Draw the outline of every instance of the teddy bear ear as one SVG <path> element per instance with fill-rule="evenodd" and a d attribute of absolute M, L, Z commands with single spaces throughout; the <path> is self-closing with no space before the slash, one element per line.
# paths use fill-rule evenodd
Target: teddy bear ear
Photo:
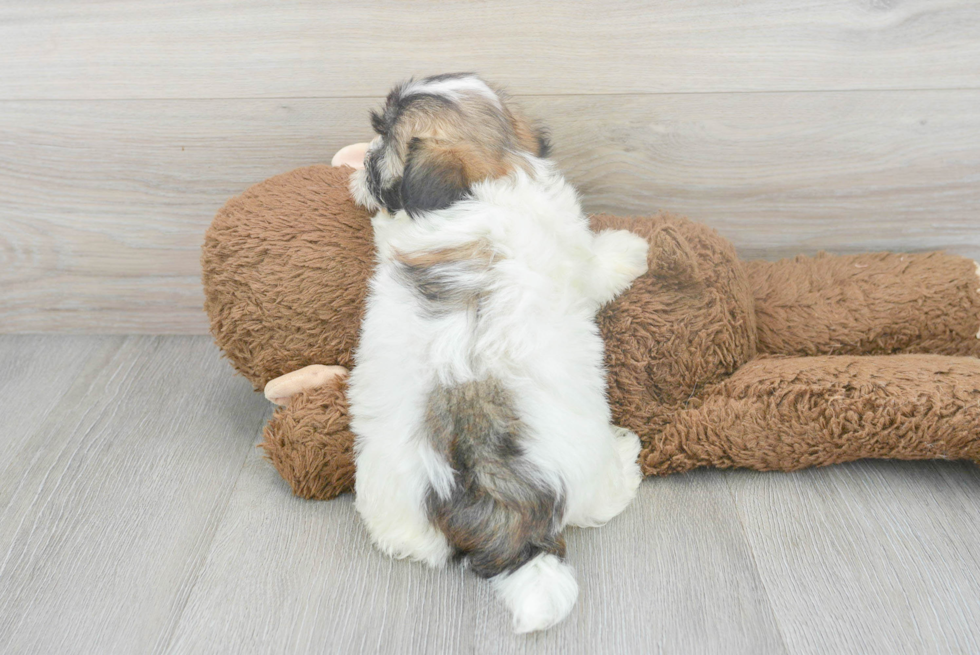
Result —
<path fill-rule="evenodd" d="M 650 238 L 651 263 L 649 268 L 650 274 L 668 284 L 674 284 L 682 286 L 699 285 L 704 281 L 694 252 L 687 240 L 670 225 L 660 225 Z"/>

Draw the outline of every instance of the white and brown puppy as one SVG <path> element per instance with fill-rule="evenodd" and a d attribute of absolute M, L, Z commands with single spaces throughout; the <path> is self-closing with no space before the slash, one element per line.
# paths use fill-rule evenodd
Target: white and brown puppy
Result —
<path fill-rule="evenodd" d="M 592 234 L 575 192 L 547 157 L 547 139 L 500 93 L 472 74 L 451 74 L 400 84 L 390 94 L 382 112 L 371 115 L 377 135 L 350 184 L 356 202 L 378 212 L 373 221 L 378 257 L 349 388 L 356 457 L 356 505 L 375 543 L 386 553 L 441 566 L 455 556 L 463 557 L 476 574 L 488 578 L 512 613 L 518 633 L 547 628 L 565 618 L 579 593 L 561 534 L 565 525 L 597 526 L 619 514 L 634 496 L 641 477 L 636 460 L 640 446 L 635 434 L 612 425 L 605 392 L 603 345 L 595 320 L 596 311 L 647 270 L 647 242 L 625 230 Z"/>

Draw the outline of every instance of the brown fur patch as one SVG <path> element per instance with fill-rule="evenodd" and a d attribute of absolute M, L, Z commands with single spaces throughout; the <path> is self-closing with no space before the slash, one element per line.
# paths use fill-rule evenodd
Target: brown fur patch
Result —
<path fill-rule="evenodd" d="M 446 248 L 437 250 L 411 253 L 395 252 L 394 260 L 406 265 L 416 267 L 428 267 L 467 260 L 482 262 L 489 265 L 495 258 L 495 254 L 491 242 L 484 240 L 478 240 L 450 248 Z"/>
<path fill-rule="evenodd" d="M 440 315 L 448 311 L 475 310 L 486 292 L 479 274 L 488 268 L 496 255 L 489 242 L 479 240 L 452 248 L 412 253 L 395 252 L 394 259 L 402 265 L 399 270 L 404 282 L 418 292 L 429 303 L 427 308 L 433 315 Z"/>
<path fill-rule="evenodd" d="M 449 500 L 441 498 L 432 490 L 428 495 L 428 511 L 431 519 L 444 533 L 460 555 L 466 556 L 474 572 L 484 578 L 515 570 L 542 551 L 565 557 L 565 543 L 559 532 L 564 506 L 561 496 L 536 480 L 535 471 L 523 458 L 524 426 L 515 412 L 510 395 L 498 381 L 491 379 L 435 388 L 429 397 L 426 416 L 426 429 L 433 448 L 445 457 L 457 474 L 455 487 Z"/>
<path fill-rule="evenodd" d="M 404 161 L 408 162 L 412 140 L 419 139 L 422 145 L 415 148 L 414 156 L 416 165 L 448 167 L 461 171 L 466 186 L 485 179 L 494 179 L 508 175 L 518 167 L 527 168 L 527 162 L 513 151 L 538 152 L 537 142 L 526 121 L 519 123 L 505 106 L 500 110 L 487 98 L 474 93 L 464 95 L 450 103 L 414 100 L 400 117 L 391 134 L 391 145 Z"/>
<path fill-rule="evenodd" d="M 539 157 L 547 157 L 550 153 L 550 148 L 545 130 L 541 128 L 535 128 L 529 119 L 515 107 L 504 104 L 509 116 L 516 141 L 522 149 Z"/>

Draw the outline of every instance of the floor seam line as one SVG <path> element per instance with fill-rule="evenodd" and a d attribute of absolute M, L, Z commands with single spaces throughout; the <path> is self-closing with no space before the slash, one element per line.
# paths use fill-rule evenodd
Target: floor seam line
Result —
<path fill-rule="evenodd" d="M 229 507 L 238 489 L 243 475 L 253 451 L 257 445 L 253 438 L 251 448 L 244 451 L 241 466 L 221 508 L 221 515 L 215 522 L 202 557 L 200 562 L 193 574 L 193 580 L 186 590 L 185 597 L 178 610 L 169 630 L 169 634 L 161 634 L 157 641 L 161 645 L 154 648 L 152 652 L 162 654 L 170 652 L 174 639 L 183 620 L 190 600 L 200 581 L 202 573 L 213 550 L 214 542 L 221 528 L 227 519 Z M 268 419 L 268 416 L 264 413 L 258 421 L 258 431 L 260 435 Z"/>
<path fill-rule="evenodd" d="M 746 528 L 729 481 L 732 471 L 725 471 L 725 483 L 735 511 L 735 516 L 744 540 L 749 549 L 751 560 L 757 576 L 765 594 L 767 603 L 779 636 L 781 643 L 783 643 L 785 652 L 788 654 L 792 652 L 785 637 L 784 629 L 774 608 L 771 593 L 761 573 L 754 546 L 748 537 Z"/>

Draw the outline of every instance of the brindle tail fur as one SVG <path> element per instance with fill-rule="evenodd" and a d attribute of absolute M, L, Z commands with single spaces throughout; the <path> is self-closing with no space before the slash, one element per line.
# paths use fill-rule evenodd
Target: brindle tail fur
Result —
<path fill-rule="evenodd" d="M 492 580 L 496 590 L 514 615 L 514 627 L 519 632 L 544 629 L 566 617 L 577 597 L 577 584 L 571 569 L 564 562 L 565 544 L 560 532 L 564 506 L 562 493 L 545 484 L 524 457 L 525 428 L 514 410 L 508 391 L 495 379 L 436 387 L 428 399 L 426 428 L 434 449 L 445 457 L 456 473 L 455 485 L 447 499 L 430 489 L 427 508 L 432 521 L 441 529 L 460 556 L 465 557 L 475 574 Z"/>

